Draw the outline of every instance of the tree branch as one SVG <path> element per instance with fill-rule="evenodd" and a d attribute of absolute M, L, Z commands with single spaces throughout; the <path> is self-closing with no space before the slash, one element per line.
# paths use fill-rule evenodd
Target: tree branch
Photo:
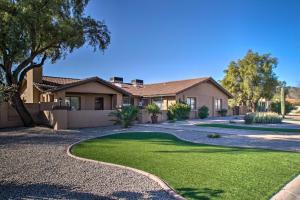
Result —
<path fill-rule="evenodd" d="M 56 47 L 53 45 L 57 43 L 55 42 L 52 43 L 47 46 L 36 51 L 32 53 L 30 57 L 26 59 L 21 63 L 18 66 L 13 72 L 13 76 L 17 79 L 19 73 L 29 64 L 34 60 L 37 55 L 42 53 L 52 47 Z M 46 55 L 45 53 L 44 55 Z"/>
<path fill-rule="evenodd" d="M 30 66 L 22 71 L 18 80 L 18 86 L 20 87 L 21 84 L 24 79 L 24 78 L 28 71 L 29 71 L 34 68 L 42 67 L 43 66 L 45 61 L 47 58 L 47 54 L 44 54 L 42 59 L 40 63 L 36 64 L 36 63 L 31 64 Z"/>

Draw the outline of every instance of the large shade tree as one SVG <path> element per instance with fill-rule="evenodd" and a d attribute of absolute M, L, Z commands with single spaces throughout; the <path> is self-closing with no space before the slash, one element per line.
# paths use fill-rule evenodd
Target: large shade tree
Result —
<path fill-rule="evenodd" d="M 30 70 L 34 68 L 40 67 L 48 60 L 53 63 L 59 59 L 63 58 L 74 50 L 81 47 L 85 44 L 91 45 L 94 50 L 105 50 L 110 42 L 110 34 L 105 24 L 90 17 L 85 15 L 84 10 L 88 3 L 88 0 L 0 0 L 0 67 L 5 76 L 4 80 L 1 80 L 0 84 L 5 85 L 5 88 L 15 89 L 5 91 L 11 93 L 9 101 L 16 110 L 21 118 L 25 126 L 34 126 L 34 121 L 24 105 L 20 97 L 20 88 L 26 74 Z"/>
<path fill-rule="evenodd" d="M 259 53 L 249 50 L 245 56 L 237 61 L 232 61 L 224 72 L 226 73 L 221 83 L 228 91 L 232 93 L 234 97 L 231 102 L 232 106 L 237 105 L 246 105 L 250 107 L 254 111 L 256 110 L 258 102 L 262 98 L 269 100 L 273 97 L 276 91 L 276 87 L 278 86 L 279 82 L 274 70 L 277 66 L 277 59 L 269 54 L 264 54 L 260 55 Z"/>

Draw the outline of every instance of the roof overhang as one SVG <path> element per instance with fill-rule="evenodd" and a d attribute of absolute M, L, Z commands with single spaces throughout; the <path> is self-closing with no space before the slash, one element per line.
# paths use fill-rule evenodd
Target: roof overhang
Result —
<path fill-rule="evenodd" d="M 117 91 L 122 94 L 125 95 L 131 96 L 131 93 L 130 93 L 119 87 L 114 85 L 109 82 L 102 79 L 98 77 L 93 77 L 85 79 L 76 82 L 59 86 L 52 89 L 47 90 L 44 92 L 52 92 L 50 93 L 57 92 L 63 90 L 64 90 L 81 85 L 92 82 L 97 82 L 106 86 L 112 89 Z"/>

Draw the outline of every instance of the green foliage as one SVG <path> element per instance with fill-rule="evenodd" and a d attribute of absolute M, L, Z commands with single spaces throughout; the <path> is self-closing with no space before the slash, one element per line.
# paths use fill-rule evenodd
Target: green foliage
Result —
<path fill-rule="evenodd" d="M 236 62 L 232 61 L 225 72 L 225 75 L 221 83 L 234 97 L 230 102 L 230 106 L 242 105 L 246 105 L 250 106 L 254 111 L 260 98 L 264 98 L 268 100 L 272 98 L 274 94 L 279 83 L 276 74 L 273 72 L 277 65 L 277 58 L 272 57 L 268 54 L 259 55 L 259 54 L 249 50 L 245 56 L 245 57 L 241 59 Z"/>
<path fill-rule="evenodd" d="M 277 112 L 275 113 L 281 114 L 281 102 L 272 102 L 270 106 L 272 112 Z M 291 112 L 295 107 L 293 106 L 294 105 L 288 102 L 286 102 L 285 105 L 285 114 L 287 114 Z"/>
<path fill-rule="evenodd" d="M 207 137 L 210 138 L 220 138 L 221 136 L 221 135 L 217 133 L 212 133 L 214 134 L 208 134 Z"/>
<path fill-rule="evenodd" d="M 146 110 L 151 114 L 155 116 L 160 113 L 160 109 L 159 106 L 154 103 L 150 103 L 152 104 L 148 104 L 146 107 Z"/>
<path fill-rule="evenodd" d="M 127 128 L 132 125 L 132 122 L 137 118 L 138 112 L 138 108 L 134 106 L 130 105 L 131 106 L 124 106 L 121 108 L 115 109 L 117 110 L 111 113 L 110 112 L 110 116 L 112 116 L 116 118 L 117 119 L 113 119 L 114 122 L 115 120 L 115 124 L 120 124 L 124 127 Z"/>
<path fill-rule="evenodd" d="M 272 124 L 281 123 L 282 121 L 282 117 L 276 113 L 272 112 L 257 112 L 255 113 L 249 113 L 245 115 L 244 119 L 246 124 L 258 123 L 267 124 Z"/>
<path fill-rule="evenodd" d="M 16 1 L 0 0 L 0 67 L 9 74 L 9 80 L 6 80 L 8 85 L 16 83 L 19 87 L 27 71 L 33 68 L 42 66 L 46 60 L 50 60 L 54 62 L 59 59 L 63 58 L 68 54 L 81 47 L 85 44 L 92 46 L 94 50 L 99 49 L 104 50 L 110 42 L 110 34 L 106 26 L 103 22 L 95 20 L 85 14 L 84 10 L 89 1 L 87 0 L 72 1 L 68 0 L 64 1 L 44 1 L 22 0 Z"/>
<path fill-rule="evenodd" d="M 217 200 L 258 200 L 269 199 L 286 183 L 293 179 L 300 171 L 300 153 L 277 151 L 262 149 L 244 148 L 217 146 L 185 142 L 176 138 L 175 136 L 163 133 L 147 132 L 131 132 L 111 135 L 86 141 L 74 146 L 71 150 L 72 153 L 78 156 L 90 159 L 132 167 L 154 174 L 165 181 L 181 195 L 187 199 Z"/>
<path fill-rule="evenodd" d="M 182 103 L 176 103 L 169 106 L 168 111 L 168 116 L 170 120 L 182 120 L 187 119 L 189 118 L 189 114 L 191 110 L 190 106 L 185 103 L 181 102 Z"/>
<path fill-rule="evenodd" d="M 222 109 L 217 112 L 222 116 L 226 116 L 226 115 L 228 111 L 227 109 Z"/>
<path fill-rule="evenodd" d="M 207 106 L 202 106 L 202 107 L 198 109 L 198 117 L 201 119 L 207 118 L 209 115 L 209 110 Z"/>

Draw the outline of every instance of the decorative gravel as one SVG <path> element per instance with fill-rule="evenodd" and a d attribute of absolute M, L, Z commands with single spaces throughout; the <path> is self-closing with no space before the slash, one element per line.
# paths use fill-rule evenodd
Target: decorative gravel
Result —
<path fill-rule="evenodd" d="M 76 131 L 68 131 L 58 133 L 46 128 L 35 128 L 31 129 L 0 130 L 0 199 L 172 199 L 156 182 L 144 176 L 129 170 L 119 168 L 91 162 L 78 160 L 67 155 L 67 146 L 82 139 L 99 136 L 112 131 L 119 131 L 121 130 L 101 129 L 84 129 Z"/>

